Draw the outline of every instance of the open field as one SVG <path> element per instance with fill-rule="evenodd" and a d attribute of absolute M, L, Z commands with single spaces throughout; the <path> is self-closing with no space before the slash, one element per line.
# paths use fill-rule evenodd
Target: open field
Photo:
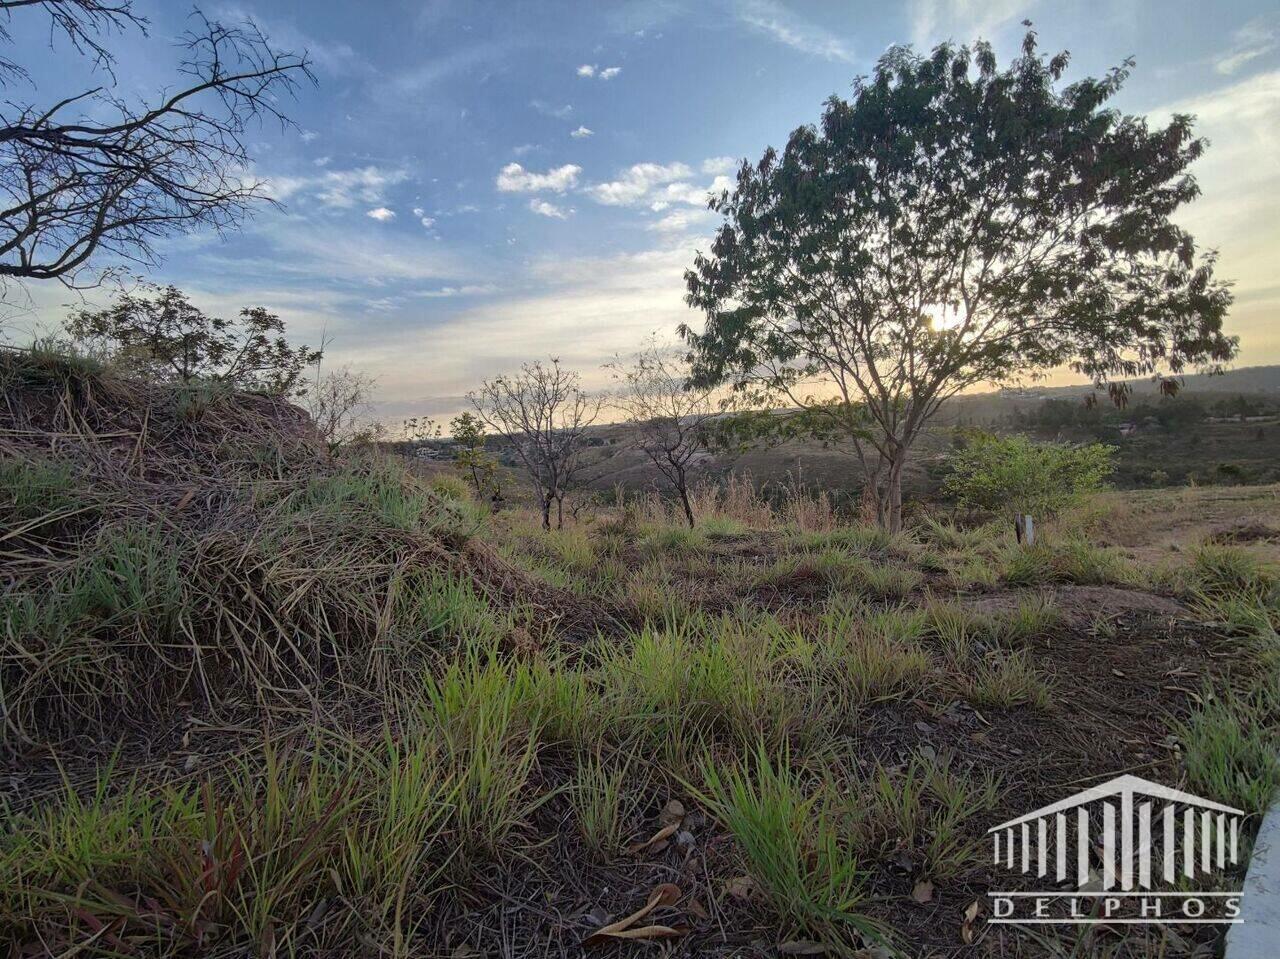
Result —
<path fill-rule="evenodd" d="M 0 939 L 17 954 L 554 956 L 582 954 L 735 955 L 1201 956 L 1221 934 L 1215 926 L 1107 927 L 1058 933 L 987 925 L 986 891 L 1012 880 L 991 866 L 988 827 L 1119 773 L 1133 773 L 1247 809 L 1249 835 L 1278 782 L 1276 629 L 1280 622 L 1280 486 L 1107 493 L 1022 548 L 1003 523 L 958 525 L 918 512 L 907 532 L 892 537 L 804 496 L 769 505 L 744 481 L 704 491 L 693 531 L 656 500 L 582 511 L 563 531 L 545 533 L 520 509 L 489 516 L 454 478 L 416 479 L 396 460 L 371 454 L 332 459 L 288 405 L 195 389 L 141 388 L 50 357 L 4 358 L 0 415 L 0 533 L 5 560 L 0 666 Z M 650 904 L 626 929 L 600 932 Z"/>

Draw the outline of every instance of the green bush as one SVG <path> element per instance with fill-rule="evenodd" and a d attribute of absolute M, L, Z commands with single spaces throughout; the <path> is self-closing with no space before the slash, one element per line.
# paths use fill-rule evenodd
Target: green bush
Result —
<path fill-rule="evenodd" d="M 1037 443 L 1024 436 L 1003 437 L 980 431 L 966 433 L 962 444 L 949 458 L 950 472 L 944 483 L 944 492 L 964 507 L 995 512 L 1009 510 L 1041 516 L 1055 515 L 1090 493 L 1103 489 L 1113 467 L 1114 447 L 1099 444 L 1075 445 L 1055 443 Z"/>

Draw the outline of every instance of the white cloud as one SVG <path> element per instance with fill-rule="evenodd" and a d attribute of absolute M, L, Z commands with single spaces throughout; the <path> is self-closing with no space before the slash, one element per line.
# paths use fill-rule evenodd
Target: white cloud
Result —
<path fill-rule="evenodd" d="M 512 151 L 516 156 L 520 157 L 525 155 L 528 153 L 538 149 L 538 145 L 526 143 L 526 144 L 517 145 Z"/>
<path fill-rule="evenodd" d="M 617 206 L 631 206 L 644 203 L 654 212 L 661 212 L 674 203 L 705 207 L 708 201 L 708 193 L 733 188 L 733 181 L 723 175 L 716 176 L 708 186 L 701 186 L 688 181 L 695 173 L 688 165 L 681 163 L 666 164 L 640 163 L 628 168 L 616 180 L 589 185 L 584 191 L 602 205 Z"/>
<path fill-rule="evenodd" d="M 1257 18 L 1235 32 L 1233 47 L 1220 57 L 1214 65 L 1217 72 L 1224 75 L 1230 75 L 1249 62 L 1271 52 L 1277 48 L 1277 31 L 1273 26 Z"/>
<path fill-rule="evenodd" d="M 580 139 L 591 137 L 595 132 L 583 125 L 580 125 L 579 127 L 570 133 L 571 138 Z"/>
<path fill-rule="evenodd" d="M 652 163 L 639 163 L 629 168 L 616 180 L 592 185 L 586 188 L 586 192 L 602 205 L 627 206 L 635 204 L 644 199 L 656 186 L 690 176 L 693 171 L 683 163 L 663 165 Z"/>
<path fill-rule="evenodd" d="M 559 219 L 566 219 L 568 214 L 562 209 L 554 204 L 540 198 L 532 198 L 529 203 L 528 206 L 531 211 L 542 216 Z"/>
<path fill-rule="evenodd" d="M 739 161 L 729 156 L 707 158 L 703 161 L 700 168 L 702 173 L 715 175 L 735 173 L 739 165 Z"/>
<path fill-rule="evenodd" d="M 426 228 L 431 228 L 436 222 L 435 218 L 428 216 L 424 208 L 416 207 L 412 211 L 413 215 L 418 218 L 422 226 Z"/>
<path fill-rule="evenodd" d="M 395 212 L 385 207 L 377 207 L 366 212 L 366 216 L 371 218 L 380 222 L 385 222 L 391 220 L 396 216 Z"/>
<path fill-rule="evenodd" d="M 912 28 L 912 38 L 917 47 L 931 47 L 940 42 L 953 39 L 959 42 L 969 42 L 980 37 L 987 39 L 999 27 L 1013 19 L 1022 17 L 1035 0 L 910 0 L 908 7 Z"/>
<path fill-rule="evenodd" d="M 333 170 L 316 175 L 296 177 L 284 176 L 268 178 L 268 190 L 274 198 L 284 201 L 294 196 L 303 196 L 316 199 L 324 206 L 345 209 L 358 204 L 377 204 L 382 202 L 387 189 L 408 179 L 408 172 L 401 169 L 389 169 L 370 165 L 362 168 L 341 171 Z"/>
<path fill-rule="evenodd" d="M 419 291 L 413 295 L 423 298 L 450 298 L 459 296 L 478 295 L 484 295 L 496 292 L 498 288 L 491 284 L 471 284 L 460 286 L 446 286 L 438 289 Z"/>
<path fill-rule="evenodd" d="M 538 99 L 530 101 L 530 106 L 539 113 L 557 119 L 568 119 L 573 112 L 573 108 L 571 104 L 567 104 L 559 106 Z"/>
<path fill-rule="evenodd" d="M 724 190 L 733 188 L 734 183 L 724 176 L 716 176 L 711 184 L 705 187 L 699 187 L 686 182 L 679 182 L 667 184 L 661 192 L 661 197 L 669 201 L 682 203 L 694 206 L 705 207 L 708 201 L 708 194 L 713 192 L 717 194 Z"/>
<path fill-rule="evenodd" d="M 573 164 L 568 164 L 548 170 L 545 174 L 526 170 L 518 163 L 513 162 L 503 167 L 496 179 L 496 187 L 503 192 L 536 192 L 544 190 L 552 190 L 560 194 L 576 186 L 578 175 L 582 172 L 582 168 Z"/>
<path fill-rule="evenodd" d="M 319 135 L 316 131 L 306 130 L 300 134 L 300 138 L 303 142 L 308 143 L 313 141 L 318 138 Z"/>
<path fill-rule="evenodd" d="M 645 229 L 665 233 L 683 233 L 707 223 L 710 219 L 710 211 L 686 210 L 678 210 L 660 219 L 647 225 Z"/>
<path fill-rule="evenodd" d="M 621 73 L 622 68 L 617 66 L 602 68 L 594 64 L 583 64 L 577 68 L 576 73 L 579 77 L 588 78 L 596 78 L 606 81 L 613 79 Z"/>
<path fill-rule="evenodd" d="M 824 28 L 811 23 L 795 14 L 775 0 L 739 0 L 736 11 L 739 20 L 751 28 L 768 36 L 777 41 L 802 52 L 835 61 L 854 62 L 854 53 L 848 43 Z"/>
<path fill-rule="evenodd" d="M 314 166 L 323 168 L 331 162 L 331 157 L 327 155 L 312 160 Z"/>

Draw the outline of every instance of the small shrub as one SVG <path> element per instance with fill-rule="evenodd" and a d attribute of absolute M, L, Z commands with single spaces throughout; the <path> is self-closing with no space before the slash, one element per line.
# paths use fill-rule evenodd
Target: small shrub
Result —
<path fill-rule="evenodd" d="M 463 476 L 440 472 L 431 476 L 428 486 L 435 494 L 443 499 L 456 502 L 468 502 L 472 500 L 471 490 Z"/>
<path fill-rule="evenodd" d="M 1002 436 L 980 431 L 964 433 L 963 445 L 948 458 L 949 472 L 942 489 L 962 507 L 998 513 L 1008 511 L 1033 514 L 1038 517 L 1054 515 L 1091 493 L 1102 490 L 1113 468 L 1112 458 L 1116 448 L 1097 444 L 1078 446 L 1055 443 L 1038 443 L 1024 436 Z"/>

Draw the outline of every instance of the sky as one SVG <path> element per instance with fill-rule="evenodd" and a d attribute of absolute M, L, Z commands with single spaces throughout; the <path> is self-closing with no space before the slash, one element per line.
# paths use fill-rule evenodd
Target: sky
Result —
<path fill-rule="evenodd" d="M 580 371 L 590 388 L 607 383 L 601 364 L 653 333 L 672 338 L 679 322 L 699 319 L 683 302 L 683 272 L 713 233 L 717 218 L 704 208 L 707 190 L 723 186 L 740 160 L 783 145 L 792 129 L 817 120 L 826 97 L 847 94 L 889 45 L 989 39 L 1003 62 L 1016 53 L 1025 18 L 1033 21 L 1043 50 L 1072 52 L 1068 80 L 1100 73 L 1130 56 L 1137 62 L 1117 106 L 1159 121 L 1189 111 L 1212 146 L 1194 168 L 1204 195 L 1177 216 L 1203 247 L 1219 250 L 1218 275 L 1234 281 L 1236 301 L 1227 325 L 1243 341 L 1238 366 L 1280 362 L 1280 9 L 1267 2 L 956 0 L 906 0 L 902 3 L 781 0 L 607 0 L 571 3 L 480 0 L 248 0 L 202 7 L 208 15 L 228 21 L 252 17 L 279 47 L 310 51 L 318 81 L 285 106 L 298 128 L 263 127 L 250 133 L 254 170 L 280 202 L 228 236 L 191 235 L 162 243 L 163 263 L 149 278 L 183 287 L 205 310 L 225 316 L 259 304 L 283 316 L 295 341 L 329 342 L 326 364 L 351 365 L 376 377 L 377 416 L 390 425 L 409 415 L 449 416 L 482 379 L 549 355 Z M 151 24 L 149 38 L 128 32 L 111 38 L 120 92 L 146 98 L 174 80 L 174 38 L 186 27 L 187 4 L 135 0 Z M 40 99 L 91 80 L 82 62 L 33 15 L 13 16 L 11 53 L 29 68 Z M 59 323 L 73 297 L 59 285 L 38 283 L 8 297 L 10 326 L 37 329 Z"/>

